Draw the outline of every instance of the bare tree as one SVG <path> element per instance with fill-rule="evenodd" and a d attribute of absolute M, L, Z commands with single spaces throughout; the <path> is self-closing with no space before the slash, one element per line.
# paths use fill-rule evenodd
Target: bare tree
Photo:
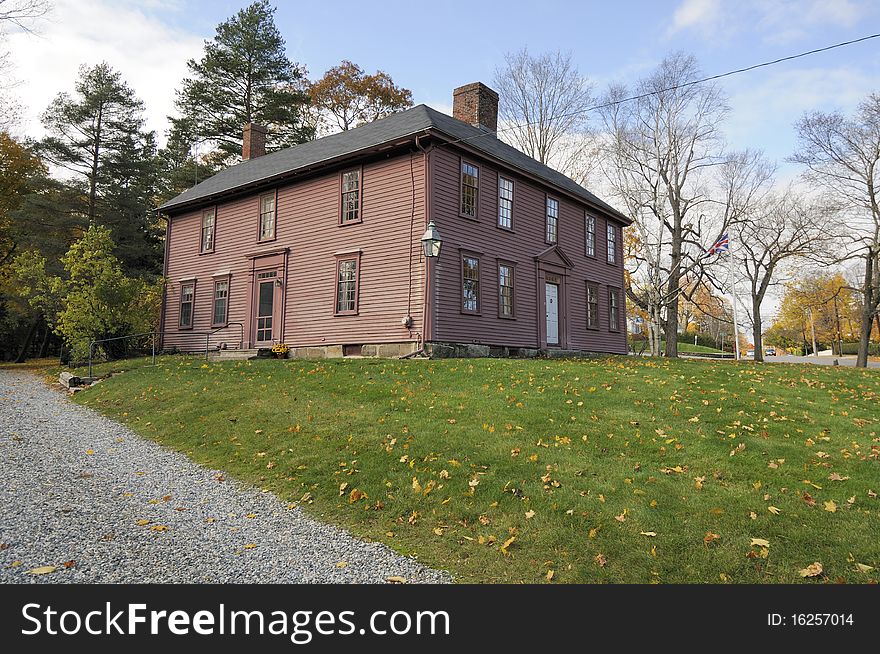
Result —
<path fill-rule="evenodd" d="M 0 0 L 0 26 L 8 24 L 26 31 L 31 31 L 31 27 L 34 21 L 44 17 L 48 14 L 51 8 L 51 3 L 47 0 Z"/>
<path fill-rule="evenodd" d="M 505 65 L 495 70 L 494 85 L 499 94 L 499 111 L 501 122 L 501 136 L 509 139 L 514 146 L 540 162 L 550 165 L 581 182 L 584 175 L 584 162 L 590 160 L 583 155 L 590 146 L 587 110 L 593 105 L 592 85 L 580 74 L 572 60 L 571 54 L 559 51 L 533 56 L 525 48 L 517 52 L 505 54 Z"/>
<path fill-rule="evenodd" d="M 808 205 L 790 189 L 784 193 L 766 198 L 753 213 L 733 226 L 739 267 L 743 270 L 747 283 L 750 301 L 747 309 L 751 324 L 755 355 L 755 361 L 763 361 L 763 328 L 761 309 L 767 293 L 771 288 L 781 283 L 780 272 L 785 265 L 796 259 L 808 257 L 816 259 L 826 255 L 834 240 L 832 229 L 831 213 L 827 208 L 817 205 Z"/>
<path fill-rule="evenodd" d="M 710 199 L 710 169 L 724 163 L 720 125 L 729 110 L 720 88 L 710 83 L 692 84 L 700 75 L 695 57 L 679 53 L 665 58 L 654 72 L 635 86 L 635 100 L 627 101 L 630 92 L 622 86 L 611 86 L 603 105 L 602 116 L 606 132 L 606 174 L 616 194 L 634 218 L 642 245 L 642 257 L 645 293 L 635 294 L 628 288 L 630 299 L 650 314 L 655 324 L 661 325 L 666 336 L 665 355 L 675 357 L 678 353 L 678 308 L 682 277 L 689 267 L 695 266 L 702 252 L 702 240 L 718 237 L 718 230 L 712 236 L 701 218 Z"/>
<path fill-rule="evenodd" d="M 801 146 L 791 159 L 806 166 L 805 177 L 825 189 L 829 196 L 837 202 L 850 232 L 850 256 L 863 260 L 864 264 L 861 288 L 862 304 L 859 347 L 856 366 L 866 367 L 873 319 L 880 309 L 880 179 L 880 94 L 872 93 L 860 104 L 853 117 L 849 118 L 838 112 L 827 113 L 815 112 L 806 114 L 795 124 Z"/>

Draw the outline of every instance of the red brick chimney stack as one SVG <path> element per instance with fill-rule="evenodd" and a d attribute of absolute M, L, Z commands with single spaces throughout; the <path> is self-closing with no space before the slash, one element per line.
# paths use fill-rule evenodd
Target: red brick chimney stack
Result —
<path fill-rule="evenodd" d="M 495 91 L 479 82 L 475 82 L 456 88 L 453 92 L 453 117 L 473 125 L 495 133 L 497 129 L 498 106 L 499 96 Z"/>
<path fill-rule="evenodd" d="M 242 160 L 253 159 L 262 156 L 266 153 L 266 142 L 267 128 L 261 125 L 254 123 L 246 123 L 243 128 Z"/>

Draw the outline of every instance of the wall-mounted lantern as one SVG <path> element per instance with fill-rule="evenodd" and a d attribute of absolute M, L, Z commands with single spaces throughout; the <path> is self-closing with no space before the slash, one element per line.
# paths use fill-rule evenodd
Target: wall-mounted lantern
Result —
<path fill-rule="evenodd" d="M 432 258 L 438 257 L 440 253 L 442 245 L 442 240 L 433 221 L 430 221 L 424 234 L 421 240 L 425 257 Z"/>

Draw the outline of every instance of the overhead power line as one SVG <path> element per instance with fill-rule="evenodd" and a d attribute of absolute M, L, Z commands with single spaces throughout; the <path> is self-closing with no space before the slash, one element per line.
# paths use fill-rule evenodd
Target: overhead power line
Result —
<path fill-rule="evenodd" d="M 666 88 L 631 96 L 617 100 L 595 105 L 576 111 L 560 114 L 551 119 L 571 117 L 621 104 L 646 98 L 650 96 L 716 80 L 793 60 L 874 39 L 880 38 L 880 32 L 870 35 L 810 50 L 713 75 L 671 86 Z M 487 136 L 537 124 L 537 120 L 508 126 L 493 133 L 478 134 L 473 136 L 456 139 L 448 143 L 450 145 L 473 140 Z"/>

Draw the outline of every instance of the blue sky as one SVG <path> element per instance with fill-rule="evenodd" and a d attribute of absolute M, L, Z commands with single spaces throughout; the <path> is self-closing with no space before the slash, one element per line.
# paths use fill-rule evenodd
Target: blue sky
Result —
<path fill-rule="evenodd" d="M 472 81 L 491 82 L 495 68 L 503 63 L 504 53 L 526 46 L 535 53 L 559 48 L 571 52 L 581 72 L 593 80 L 600 91 L 611 81 L 631 82 L 650 71 L 665 54 L 679 49 L 695 54 L 706 74 L 718 73 L 880 31 L 880 3 L 864 0 L 689 0 L 646 2 L 457 2 L 301 2 L 278 0 L 276 21 L 286 39 L 290 58 L 306 66 L 313 79 L 343 59 L 350 59 L 369 71 L 381 68 L 414 93 L 414 99 L 448 111 L 453 87 Z M 13 34 L 11 40 L 20 94 L 30 110 L 24 133 L 39 136 L 38 115 L 57 91 L 70 88 L 78 65 L 105 59 L 120 70 L 147 104 L 149 125 L 161 133 L 187 58 L 200 55 L 202 40 L 212 37 L 216 24 L 235 13 L 245 1 L 125 0 L 55 0 L 56 10 L 37 36 Z M 806 109 L 851 111 L 870 90 L 880 90 L 880 43 L 879 39 L 723 80 L 732 110 L 725 128 L 731 148 L 761 148 L 791 176 L 795 170 L 781 162 L 795 146 L 792 124 Z"/>

